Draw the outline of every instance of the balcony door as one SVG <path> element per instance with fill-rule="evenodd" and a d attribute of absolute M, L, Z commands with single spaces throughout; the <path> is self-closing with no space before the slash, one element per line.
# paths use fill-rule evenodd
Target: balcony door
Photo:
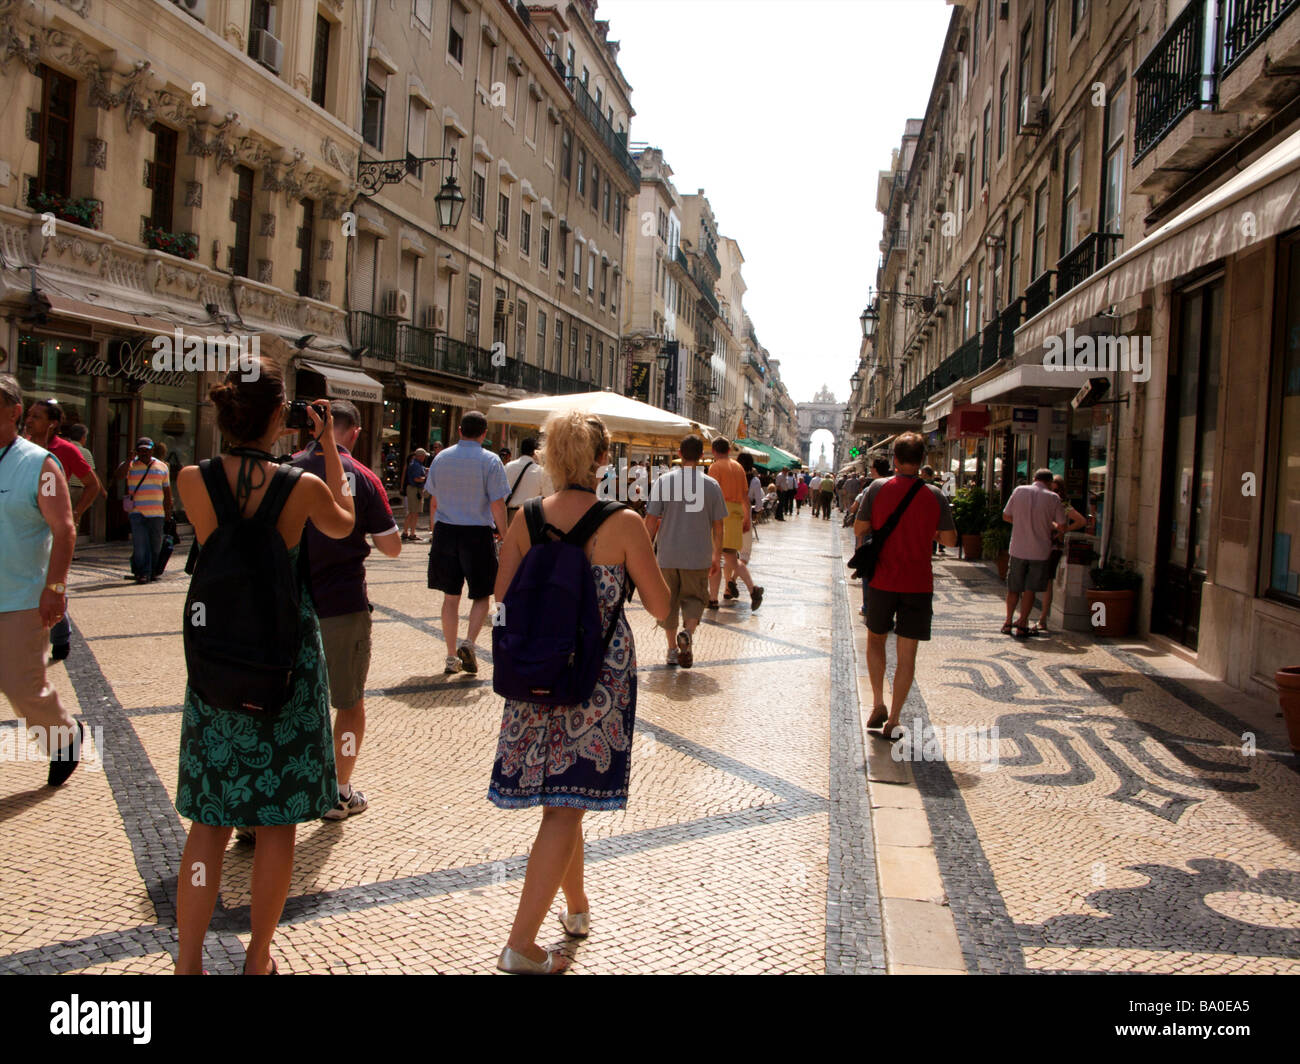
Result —
<path fill-rule="evenodd" d="M 1214 485 L 1221 364 L 1221 338 L 1223 311 L 1223 283 L 1221 275 L 1181 294 L 1178 302 L 1177 332 L 1170 350 L 1165 428 L 1160 531 L 1151 629 L 1166 635 L 1193 650 L 1197 649 L 1203 585 L 1207 576 L 1211 509 Z"/>

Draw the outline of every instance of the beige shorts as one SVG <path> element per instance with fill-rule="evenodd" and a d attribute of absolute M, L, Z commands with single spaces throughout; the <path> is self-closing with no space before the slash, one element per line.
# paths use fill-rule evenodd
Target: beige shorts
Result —
<path fill-rule="evenodd" d="M 688 621 L 699 622 L 709 599 L 708 569 L 700 570 L 665 568 L 662 573 L 670 592 L 669 612 L 661 626 L 672 632 L 677 629 L 679 612 L 683 622 Z"/>
<path fill-rule="evenodd" d="M 752 524 L 751 529 L 743 532 L 741 546 L 739 552 L 739 560 L 748 563 L 752 551 L 753 537 Z"/>
<path fill-rule="evenodd" d="M 350 709 L 363 699 L 371 654 L 371 617 L 368 610 L 332 617 L 319 618 L 322 639 L 328 673 L 331 704 L 335 709 Z"/>
<path fill-rule="evenodd" d="M 408 513 L 421 514 L 424 509 L 424 501 L 422 495 L 422 487 L 408 486 L 406 490 L 406 498 Z"/>

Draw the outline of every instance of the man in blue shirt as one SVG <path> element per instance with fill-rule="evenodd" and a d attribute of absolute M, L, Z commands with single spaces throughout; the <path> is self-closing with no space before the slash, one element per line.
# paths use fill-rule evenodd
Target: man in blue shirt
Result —
<path fill-rule="evenodd" d="M 481 445 L 487 434 L 487 418 L 479 411 L 467 411 L 461 419 L 459 443 L 440 452 L 431 464 L 423 491 L 430 496 L 430 522 L 433 531 L 428 568 L 428 587 L 445 593 L 440 616 L 448 651 L 444 673 L 478 672 L 473 646 L 485 622 L 497 572 L 497 550 L 494 537 L 503 535 L 507 524 L 505 502 L 510 487 L 501 460 Z M 466 638 L 457 645 L 460 597 L 466 582 L 471 603 Z"/>
<path fill-rule="evenodd" d="M 49 452 L 18 435 L 18 423 L 23 411 L 21 389 L 15 377 L 0 373 L 0 627 L 0 687 L 19 718 L 27 724 L 28 733 L 51 759 L 46 782 L 53 787 L 63 784 L 79 764 L 82 728 L 62 705 L 56 689 L 47 682 L 45 656 L 50 628 L 64 618 L 67 609 L 66 582 L 76 539 L 69 489 L 62 468 Z"/>

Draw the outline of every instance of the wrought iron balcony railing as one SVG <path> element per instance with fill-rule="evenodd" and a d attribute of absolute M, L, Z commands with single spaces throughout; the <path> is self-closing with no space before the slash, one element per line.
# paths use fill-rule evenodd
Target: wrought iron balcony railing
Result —
<path fill-rule="evenodd" d="M 1069 252 L 1058 261 L 1056 295 L 1058 299 L 1071 289 L 1099 270 L 1115 257 L 1122 239 L 1121 235 L 1095 232 L 1088 234 Z"/>
<path fill-rule="evenodd" d="M 1024 311 L 1026 319 L 1031 318 L 1043 310 L 1052 302 L 1051 285 L 1052 279 L 1055 275 L 1055 271 L 1045 270 L 1026 287 L 1024 295 Z"/>
<path fill-rule="evenodd" d="M 635 187 L 639 188 L 641 176 L 639 167 L 628 151 L 626 133 L 620 134 L 613 129 L 599 107 L 587 92 L 580 78 L 570 75 L 565 81 L 578 109 L 618 164 L 632 181 Z"/>
<path fill-rule="evenodd" d="M 359 348 L 368 348 L 375 356 L 392 360 L 396 358 L 398 347 L 398 322 L 390 318 L 385 318 L 366 311 L 353 311 L 350 316 L 351 334 L 354 345 Z"/>
<path fill-rule="evenodd" d="M 706 259 L 712 266 L 717 274 L 721 276 L 721 268 L 720 263 L 712 246 L 706 243 L 704 249 Z"/>
<path fill-rule="evenodd" d="M 1226 0 L 1222 16 L 1221 78 L 1230 72 L 1261 42 L 1269 35 L 1277 24 L 1300 5 L 1300 0 Z"/>
<path fill-rule="evenodd" d="M 1204 66 L 1205 20 L 1205 0 L 1193 0 L 1175 19 L 1135 72 L 1135 112 L 1134 165 L 1143 158 L 1179 120 L 1195 109 L 1214 105 L 1214 76 L 1206 77 Z"/>

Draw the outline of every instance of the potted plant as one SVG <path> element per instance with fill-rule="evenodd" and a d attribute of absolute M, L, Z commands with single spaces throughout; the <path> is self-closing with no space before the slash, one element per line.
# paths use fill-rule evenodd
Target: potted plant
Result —
<path fill-rule="evenodd" d="M 1291 666 L 1278 669 L 1275 674 L 1280 706 L 1285 721 L 1291 748 L 1300 756 L 1300 666 Z"/>
<path fill-rule="evenodd" d="M 1130 563 L 1113 557 L 1104 565 L 1090 570 L 1091 586 L 1085 590 L 1092 628 L 1098 635 L 1123 637 L 1129 634 L 1134 611 L 1134 602 L 1142 579 Z"/>
<path fill-rule="evenodd" d="M 1000 579 L 1005 581 L 1009 562 L 1009 547 L 1011 532 L 1010 527 L 999 519 L 996 523 L 990 525 L 984 532 L 982 536 L 983 554 L 984 559 L 995 561 L 998 569 Z"/>
<path fill-rule="evenodd" d="M 980 487 L 969 487 L 958 490 L 952 498 L 951 508 L 955 526 L 961 540 L 962 556 L 968 560 L 978 559 L 982 554 L 982 534 L 987 524 L 987 493 Z"/>
<path fill-rule="evenodd" d="M 198 248 L 198 237 L 193 233 L 174 233 L 148 225 L 144 230 L 145 242 L 149 248 L 171 254 L 191 261 L 196 257 Z"/>
<path fill-rule="evenodd" d="M 29 207 L 39 213 L 53 213 L 57 219 L 95 229 L 99 228 L 101 205 L 99 200 L 89 197 L 65 197 L 53 193 L 35 192 L 29 197 Z"/>

